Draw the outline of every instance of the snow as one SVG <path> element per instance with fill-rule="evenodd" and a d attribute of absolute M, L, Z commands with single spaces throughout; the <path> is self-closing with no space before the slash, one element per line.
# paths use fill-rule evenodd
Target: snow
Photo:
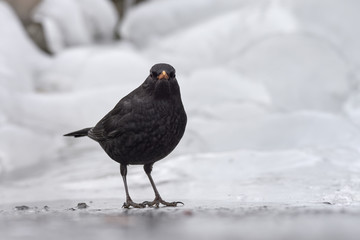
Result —
<path fill-rule="evenodd" d="M 93 40 L 97 42 L 109 42 L 113 39 L 114 35 L 114 27 L 117 22 L 117 13 L 113 5 L 110 1 L 98 0 L 76 0 L 80 7 L 82 12 L 85 19 L 86 26 L 88 30 L 91 34 Z"/>
<path fill-rule="evenodd" d="M 96 42 L 110 42 L 114 35 L 114 30 L 117 20 L 117 13 L 112 7 L 110 1 L 98 0 L 90 0 L 86 1 L 80 0 L 65 0 L 61 1 L 53 0 L 44 0 L 38 5 L 33 14 L 36 21 L 43 24 L 45 36 L 47 37 L 47 44 L 52 53 L 59 53 L 65 48 L 73 46 L 86 45 Z"/>
<path fill-rule="evenodd" d="M 204 67 L 212 67 L 229 62 L 240 55 L 244 51 L 258 41 L 269 36 L 284 33 L 290 33 L 296 30 L 297 26 L 296 20 L 291 16 L 287 10 L 275 4 L 269 6 L 261 1 L 256 4 L 250 4 L 250 6 L 233 8 L 228 13 L 217 16 L 217 15 L 207 21 L 201 22 L 184 29 L 181 28 L 171 35 L 158 37 L 153 42 L 151 36 L 149 42 L 153 47 L 147 49 L 148 55 L 154 57 L 158 62 L 161 59 L 167 59 L 180 67 L 181 71 L 192 71 L 189 69 Z M 188 61 L 189 57 L 195 61 Z M 143 39 L 142 35 L 138 38 Z M 275 12 L 277 17 L 274 17 Z"/>
<path fill-rule="evenodd" d="M 122 36 L 138 45 L 142 45 L 151 42 L 152 40 L 156 41 L 159 37 L 168 36 L 175 32 L 203 21 L 224 12 L 230 11 L 232 8 L 244 5 L 244 0 L 239 1 L 231 0 L 226 2 L 218 0 L 199 0 L 195 1 L 187 0 L 181 2 L 174 0 L 169 0 L 167 1 L 157 1 L 147 2 L 132 10 L 126 17 L 121 27 Z"/>
<path fill-rule="evenodd" d="M 19 96 L 32 92 L 34 88 L 34 81 L 41 71 L 45 69 L 50 63 L 50 59 L 44 54 L 39 51 L 26 35 L 22 28 L 21 24 L 10 7 L 4 2 L 0 2 L 0 36 L 0 99 L 1 103 L 0 110 L 0 133 L 1 137 L 0 142 L 0 174 L 12 170 L 18 166 L 27 166 L 39 161 L 40 158 L 46 154 L 52 153 L 48 134 L 36 134 L 35 130 L 24 127 L 13 122 L 16 119 L 21 118 L 21 112 L 17 112 L 17 108 L 14 108 L 14 104 L 19 100 Z M 46 141 L 50 151 L 43 151 Z M 41 137 L 38 141 L 34 141 L 37 135 Z"/>
<path fill-rule="evenodd" d="M 139 55 L 139 53 L 119 47 L 114 46 L 112 47 L 101 47 L 85 48 L 71 49 L 59 54 L 55 60 L 54 64 L 47 69 L 38 80 L 37 86 L 44 91 L 80 91 L 93 89 L 97 89 L 102 86 L 112 87 L 119 86 L 124 87 L 124 85 L 129 84 L 134 88 L 139 84 L 138 78 L 142 79 L 144 75 L 148 74 L 148 67 L 151 63 Z M 131 71 L 128 69 L 134 69 Z"/>
<path fill-rule="evenodd" d="M 0 9 L 1 13 L 0 18 L 0 33 L 1 37 L 0 42 L 0 66 L 1 88 L 4 88 L 4 91 L 20 92 L 25 91 L 30 91 L 33 87 L 33 81 L 37 74 L 47 66 L 49 60 L 45 55 L 35 48 L 35 45 L 30 40 L 22 28 L 21 22 L 17 18 L 15 14 L 9 6 L 5 2 L 0 2 Z M 17 49 L 13 49 L 15 45 Z"/>
<path fill-rule="evenodd" d="M 355 30 L 353 24 L 359 20 L 359 16 L 356 11 L 359 7 L 359 2 L 355 0 L 347 0 L 345 4 L 341 4 L 339 0 L 330 0 L 332 1 L 320 0 L 315 2 L 310 0 L 305 0 L 303 1 L 282 1 L 301 22 L 301 29 L 327 41 L 333 45 L 348 61 L 348 65 L 358 68 L 359 66 L 359 49 L 357 45 L 359 36 L 359 32 Z"/>
<path fill-rule="evenodd" d="M 358 57 L 360 32 L 353 28 L 358 18 L 356 0 L 316 2 L 298 0 L 288 1 L 182 1 L 168 0 L 147 2 L 130 10 L 121 26 L 123 40 L 109 43 L 117 17 L 107 1 L 65 1 L 45 0 L 35 12 L 36 19 L 43 22 L 54 56 L 49 57 L 41 53 L 30 40 L 6 3 L 0 1 L 0 157 L 0 177 L 5 180 L 0 184 L 0 203 L 51 201 L 62 199 L 80 199 L 117 198 L 123 201 L 124 192 L 117 164 L 109 159 L 97 144 L 89 139 L 72 139 L 61 137 L 65 133 L 93 125 L 125 95 L 143 82 L 152 64 L 167 61 L 175 67 L 188 117 L 188 126 L 183 140 L 171 155 L 154 166 L 154 180 L 159 183 L 159 191 L 168 198 L 194 202 L 201 200 L 216 200 L 221 203 L 231 202 L 235 205 L 249 203 L 298 203 L 305 204 L 326 202 L 342 206 L 356 206 L 360 200 L 360 106 Z M 134 200 L 148 200 L 153 194 L 147 179 L 140 166 L 131 166 L 129 170 L 129 185 Z M 349 14 L 335 22 L 333 15 Z"/>
<path fill-rule="evenodd" d="M 250 77 L 255 80 L 264 82 L 271 95 L 275 105 L 284 110 L 306 109 L 323 110 L 327 111 L 332 110 L 339 110 L 352 89 L 351 81 L 347 78 L 350 72 L 350 68 L 344 59 L 325 41 L 312 36 L 308 36 L 301 34 L 288 34 L 269 38 L 253 46 L 237 59 L 233 61 L 232 65 L 236 68 L 241 68 Z"/>

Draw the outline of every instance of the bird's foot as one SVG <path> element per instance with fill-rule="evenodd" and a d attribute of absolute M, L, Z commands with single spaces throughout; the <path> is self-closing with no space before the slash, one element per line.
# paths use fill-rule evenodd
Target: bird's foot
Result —
<path fill-rule="evenodd" d="M 126 202 L 125 201 L 122 207 L 123 208 L 127 208 L 127 209 L 131 207 L 138 208 L 144 208 L 147 206 L 143 203 L 136 203 L 131 200 L 132 199 L 127 199 Z"/>
<path fill-rule="evenodd" d="M 158 208 L 160 204 L 164 205 L 168 207 L 177 207 L 178 204 L 180 204 L 184 205 L 184 203 L 179 201 L 172 202 L 168 202 L 164 201 L 161 197 L 157 197 L 152 201 L 151 202 L 147 201 L 143 202 L 142 204 L 149 207 L 154 207 Z"/>

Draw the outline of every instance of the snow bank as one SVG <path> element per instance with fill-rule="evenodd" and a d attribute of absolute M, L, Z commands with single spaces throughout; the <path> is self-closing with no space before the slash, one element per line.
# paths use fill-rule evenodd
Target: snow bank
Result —
<path fill-rule="evenodd" d="M 268 5 L 264 4 L 259 5 L 259 1 L 256 1 L 240 8 L 235 8 L 225 14 L 219 15 L 197 24 L 192 25 L 184 29 L 179 29 L 169 36 L 161 36 L 152 42 L 152 46 L 148 51 L 148 55 L 158 62 L 161 59 L 165 59 L 175 64 L 183 71 L 191 71 L 196 68 L 206 66 L 216 66 L 223 64 L 237 57 L 250 46 L 264 38 L 276 34 L 294 32 L 297 28 L 297 24 L 294 18 L 289 14 L 288 10 L 277 4 Z"/>
<path fill-rule="evenodd" d="M 152 64 L 144 59 L 140 54 L 135 52 L 130 49 L 124 49 L 122 46 L 114 47 L 103 47 L 81 48 L 71 49 L 58 55 L 51 66 L 37 79 L 37 85 L 39 89 L 46 91 L 80 91 L 98 88 L 104 86 L 108 87 L 117 86 L 121 86 L 125 89 L 129 90 L 128 85 L 134 88 L 142 83 L 146 78 Z"/>
<path fill-rule="evenodd" d="M 1 86 L 5 87 L 6 90 L 17 91 L 29 91 L 33 89 L 33 79 L 35 78 L 39 71 L 43 70 L 48 64 L 48 58 L 38 50 L 28 37 L 23 29 L 22 25 L 11 8 L 4 2 L 0 2 L 0 54 L 0 66 Z"/>
<path fill-rule="evenodd" d="M 289 111 L 305 109 L 310 109 L 324 111 L 330 111 L 339 110 L 349 94 L 350 94 L 353 86 L 350 77 L 351 69 L 347 63 L 338 52 L 325 41 L 314 37 L 301 34 L 287 34 L 268 38 L 254 45 L 238 58 L 232 61 L 233 67 L 241 71 L 249 77 L 259 82 L 263 82 L 269 91 L 274 103 L 278 108 Z"/>
<path fill-rule="evenodd" d="M 88 32 L 91 34 L 93 41 L 98 42 L 109 42 L 113 39 L 115 31 L 115 27 L 117 23 L 117 12 L 113 5 L 111 1 L 103 0 L 76 0 L 80 7 L 85 21 Z"/>
<path fill-rule="evenodd" d="M 10 7 L 4 2 L 0 2 L 0 100 L 1 104 L 0 109 L 0 173 L 11 170 L 18 166 L 29 165 L 39 161 L 40 158 L 52 152 L 51 150 L 49 139 L 46 134 L 38 133 L 34 130 L 29 129 L 13 124 L 13 119 L 23 118 L 22 113 L 18 108 L 14 108 L 14 104 L 20 95 L 32 92 L 34 88 L 34 80 L 45 67 L 50 63 L 50 59 L 40 52 L 30 40 L 24 31 L 21 24 Z M 44 146 L 48 147 L 49 151 L 43 151 Z M 34 140 L 39 136 L 40 140 Z"/>
<path fill-rule="evenodd" d="M 293 13 L 296 19 L 298 19 L 301 24 L 301 29 L 319 37 L 333 45 L 348 61 L 349 65 L 358 68 L 360 63 L 360 50 L 357 43 L 360 41 L 360 32 L 354 29 L 354 23 L 359 22 L 360 18 L 358 11 L 360 4 L 357 0 L 334 0 L 330 1 L 322 0 L 317 1 L 305 0 L 303 1 L 282 1 L 282 3 L 288 7 Z"/>
<path fill-rule="evenodd" d="M 121 35 L 125 38 L 139 45 L 143 45 L 170 35 L 182 29 L 196 24 L 214 16 L 220 15 L 220 14 L 245 5 L 250 1 L 246 0 L 237 1 L 233 0 L 228 1 L 212 0 L 199 0 L 195 1 L 187 0 L 183 1 L 170 0 L 166 1 L 155 1 L 143 3 L 128 13 L 121 26 Z"/>
<path fill-rule="evenodd" d="M 69 0 L 60 1 L 52 0 L 45 0 L 40 3 L 35 12 L 35 18 L 40 22 L 45 21 L 53 23 L 51 24 L 45 24 L 44 27 L 49 27 L 51 26 L 56 28 L 55 30 L 51 29 L 45 29 L 45 36 L 53 33 L 57 34 L 58 39 L 55 39 L 55 37 L 50 35 L 47 39 L 54 41 L 54 43 L 50 42 L 48 43 L 51 50 L 57 52 L 63 48 L 67 46 L 71 46 L 83 44 L 91 44 L 91 34 L 87 31 L 85 19 L 82 17 L 81 10 L 80 6 L 75 1 Z"/>
<path fill-rule="evenodd" d="M 359 129 L 346 119 L 337 115 L 313 112 L 298 112 L 290 114 L 269 114 L 265 111 L 257 111 L 256 113 L 252 107 L 244 108 L 238 108 L 240 116 L 246 116 L 242 118 L 234 118 L 230 120 L 225 116 L 217 116 L 216 107 L 212 112 L 202 116 L 197 115 L 189 119 L 188 133 L 185 137 L 184 142 L 193 143 L 193 147 L 197 146 L 196 151 L 224 151 L 236 149 L 271 150 L 300 149 L 298 148 L 333 148 L 346 146 L 354 149 L 358 149 L 357 145 L 359 141 Z M 191 150 L 185 144 L 183 151 Z"/>
<path fill-rule="evenodd" d="M 44 0 L 38 6 L 34 13 L 35 20 L 43 24 L 45 35 L 47 39 L 47 44 L 52 52 L 57 53 L 70 46 L 88 45 L 95 42 L 108 42 L 113 39 L 115 26 L 117 21 L 117 14 L 110 1 L 100 0 L 91 0 L 87 1 L 79 0 L 64 0 L 60 1 L 54 0 Z"/>

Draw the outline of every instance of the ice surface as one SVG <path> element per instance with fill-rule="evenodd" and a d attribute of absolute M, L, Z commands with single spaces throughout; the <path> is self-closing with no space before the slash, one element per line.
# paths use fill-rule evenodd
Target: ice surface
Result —
<path fill-rule="evenodd" d="M 174 1 L 150 1 L 131 9 L 121 26 L 123 40 L 102 45 L 94 45 L 97 40 L 109 42 L 116 17 L 108 1 L 65 1 L 46 0 L 36 11 L 36 18 L 45 24 L 46 35 L 55 54 L 52 58 L 42 54 L 29 39 L 11 10 L 4 2 L 0 4 L 0 204 L 57 201 L 61 199 L 117 199 L 116 209 L 125 197 L 118 164 L 109 159 L 96 142 L 86 138 L 76 139 L 62 138 L 64 133 L 94 125 L 124 96 L 144 81 L 151 66 L 158 62 L 168 62 L 175 66 L 188 118 L 188 126 L 182 142 L 167 159 L 155 164 L 153 176 L 164 199 L 182 200 L 198 211 L 206 201 L 216 201 L 211 210 L 230 204 L 229 211 L 245 204 L 296 204 L 308 206 L 323 203 L 344 207 L 357 206 L 360 200 L 360 112 L 358 54 L 359 31 L 353 26 L 358 18 L 356 1 L 272 1 Z M 149 200 L 154 196 L 142 167 L 130 166 L 128 180 L 132 197 L 138 201 Z"/>
<path fill-rule="evenodd" d="M 90 203 L 90 208 L 78 210 L 76 201 L 60 201 L 52 202 L 50 207 L 39 203 L 30 203 L 27 210 L 7 210 L 3 212 L 4 218 L 0 220 L 0 229 L 5 239 L 16 239 L 20 238 L 33 239 L 58 239 L 71 238 L 91 240 L 105 237 L 109 239 L 119 239 L 119 235 L 131 239 L 188 239 L 192 240 L 199 239 L 287 239 L 327 239 L 332 240 L 344 238 L 351 240 L 356 240 L 359 233 L 358 224 L 359 210 L 354 207 L 346 210 L 332 206 L 321 206 L 313 204 L 309 207 L 294 205 L 281 206 L 277 205 L 248 205 L 238 206 L 228 202 L 223 208 L 214 208 L 215 202 L 205 202 L 203 207 L 199 208 L 193 206 L 185 207 L 176 210 L 172 209 L 146 209 L 126 211 L 116 211 L 116 200 L 97 200 Z M 16 224 L 17 228 L 8 228 Z M 309 215 L 314 220 L 309 222 Z M 102 210 L 103 205 L 108 207 Z"/>

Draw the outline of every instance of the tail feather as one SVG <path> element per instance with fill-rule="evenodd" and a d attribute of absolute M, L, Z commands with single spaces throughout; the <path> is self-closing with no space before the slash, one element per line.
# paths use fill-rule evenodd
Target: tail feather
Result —
<path fill-rule="evenodd" d="M 73 132 L 63 135 L 64 136 L 71 136 L 76 137 L 74 138 L 88 136 L 88 131 L 92 128 L 87 128 Z"/>

